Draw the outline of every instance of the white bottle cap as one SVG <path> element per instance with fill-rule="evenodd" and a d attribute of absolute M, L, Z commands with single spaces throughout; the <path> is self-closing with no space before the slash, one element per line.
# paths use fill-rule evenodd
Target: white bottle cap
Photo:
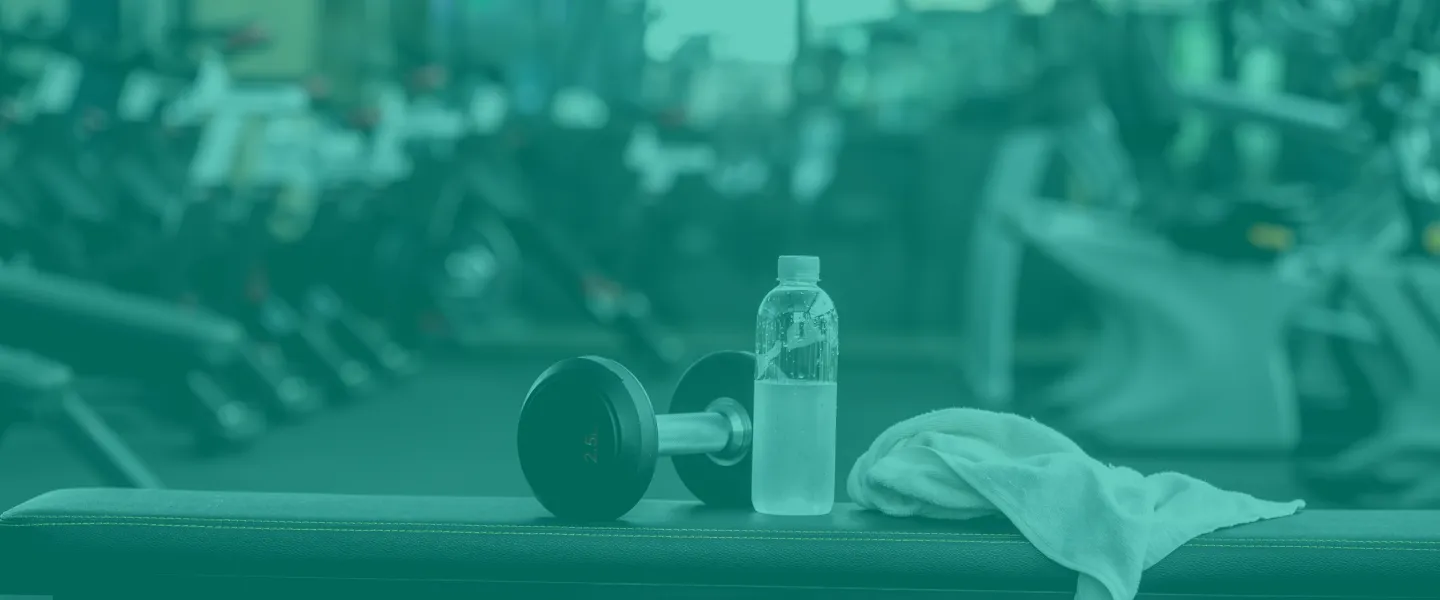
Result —
<path fill-rule="evenodd" d="M 778 260 L 778 278 L 783 281 L 787 280 L 794 281 L 816 282 L 820 281 L 820 258 L 815 256 L 780 256 Z"/>

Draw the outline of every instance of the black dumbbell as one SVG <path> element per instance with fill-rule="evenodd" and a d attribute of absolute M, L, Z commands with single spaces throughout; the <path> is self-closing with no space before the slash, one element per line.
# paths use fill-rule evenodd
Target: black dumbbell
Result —
<path fill-rule="evenodd" d="M 551 366 L 533 384 L 522 407 L 518 431 L 519 460 L 524 475 L 538 501 L 557 518 L 594 521 L 616 519 L 636 506 L 650 485 L 660 456 L 671 456 L 680 479 L 696 498 L 713 507 L 751 508 L 751 466 L 750 451 L 755 355 L 743 352 L 719 352 L 700 359 L 683 374 L 672 397 L 669 414 L 657 415 L 643 386 L 630 370 L 611 360 L 594 356 L 569 359 Z"/>

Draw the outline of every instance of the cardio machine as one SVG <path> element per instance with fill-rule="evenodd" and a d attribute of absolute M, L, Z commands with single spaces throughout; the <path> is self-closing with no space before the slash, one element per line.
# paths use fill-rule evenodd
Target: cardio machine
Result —
<path fill-rule="evenodd" d="M 1285 336 L 1294 313 L 1318 293 L 1317 281 L 1286 275 L 1287 263 L 1269 258 L 1294 244 L 1293 219 L 1277 210 L 1234 210 L 1224 219 L 1176 216 L 1165 196 L 1140 184 L 1126 147 L 1120 142 L 1107 106 L 1098 95 L 1071 92 L 1038 95 L 1081 100 L 1046 112 L 1006 136 L 994 158 L 970 240 L 964 324 L 968 345 L 961 357 L 962 369 L 979 404 L 1031 413 L 1092 444 L 1123 450 L 1289 451 L 1301 437 Z M 1040 252 L 1084 281 L 1101 321 L 1099 337 L 1080 363 L 1054 384 L 1033 394 L 1017 392 L 1013 369 L 1013 345 L 1020 265 L 1026 251 Z M 1082 209 L 1040 199 L 1039 185 L 1056 155 L 1063 156 L 1084 183 L 1106 205 Z M 1052 81 L 1087 84 L 1064 66 Z M 1225 243 L 1188 243 L 1192 240 L 1221 240 Z"/>
<path fill-rule="evenodd" d="M 1087 282 L 1102 319 L 1100 336 L 1084 361 L 1058 383 L 1024 404 L 1066 431 L 1097 444 L 1120 448 L 1288 450 L 1300 435 L 1282 342 L 1290 314 L 1312 294 L 1307 285 L 1286 281 L 1269 268 L 1240 268 L 1184 252 L 1162 237 L 1130 224 L 1038 202 L 1003 190 L 1001 182 L 992 181 L 983 200 L 1008 197 L 1012 206 L 978 217 L 971 276 L 968 322 L 973 352 L 965 362 L 978 400 L 988 406 L 1004 407 L 1016 396 L 1011 363 L 1013 330 L 1019 262 L 1026 247 L 1043 252 Z M 1005 161 L 1035 150 L 1036 138 L 1017 137 L 1007 142 L 998 158 Z"/>

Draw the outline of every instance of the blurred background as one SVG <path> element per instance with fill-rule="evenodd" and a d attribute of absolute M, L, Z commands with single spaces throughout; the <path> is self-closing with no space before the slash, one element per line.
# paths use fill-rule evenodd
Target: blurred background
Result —
<path fill-rule="evenodd" d="M 1031 415 L 1075 437 L 1096 455 L 1145 470 L 1178 469 L 1257 495 L 1355 507 L 1440 506 L 1440 189 L 1436 158 L 1440 6 L 1435 0 L 109 0 L 1 0 L 0 5 L 0 424 L 0 505 L 61 486 L 158 484 L 179 488 L 380 494 L 528 495 L 515 458 L 514 420 L 530 383 L 551 361 L 582 354 L 610 355 L 640 373 L 662 411 L 683 367 L 707 351 L 754 348 L 755 313 L 782 254 L 817 255 L 843 321 L 840 472 L 888 425 L 929 409 L 970 405 Z M 686 497 L 667 464 L 651 495 Z"/>

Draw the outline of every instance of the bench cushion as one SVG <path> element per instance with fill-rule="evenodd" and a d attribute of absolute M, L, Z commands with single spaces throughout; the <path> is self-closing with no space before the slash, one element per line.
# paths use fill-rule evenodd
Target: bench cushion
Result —
<path fill-rule="evenodd" d="M 890 518 L 842 504 L 829 517 L 783 518 L 709 509 L 693 503 L 646 501 L 619 522 L 584 526 L 563 524 L 551 518 L 530 498 L 385 497 L 85 489 L 53 492 L 0 515 L 0 555 L 17 567 L 0 571 L 0 593 L 58 593 L 85 586 L 156 591 L 183 584 L 199 597 L 215 597 L 197 589 L 319 593 L 352 590 L 359 581 L 372 591 L 387 584 L 404 585 L 416 598 L 439 589 L 426 583 L 445 582 L 459 597 L 497 585 L 570 583 L 659 587 L 742 586 L 750 590 L 859 588 L 875 598 L 896 589 L 983 592 L 1052 592 L 1073 595 L 1076 576 L 1046 559 L 1006 523 L 995 520 L 955 523 Z M 1198 594 L 1215 596 L 1440 597 L 1440 512 L 1314 511 L 1206 535 L 1183 547 L 1145 574 L 1141 594 Z"/>

